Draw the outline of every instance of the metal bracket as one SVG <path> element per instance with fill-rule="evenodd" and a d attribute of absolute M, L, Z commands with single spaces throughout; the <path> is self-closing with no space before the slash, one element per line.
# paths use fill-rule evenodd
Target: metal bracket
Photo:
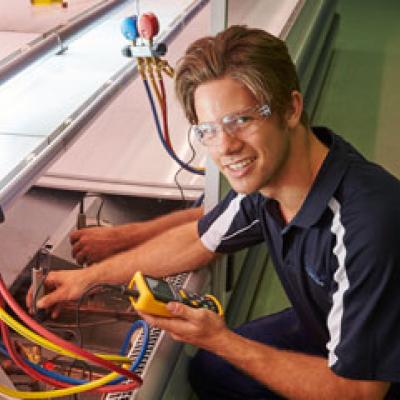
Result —
<path fill-rule="evenodd" d="M 61 55 L 65 53 L 68 49 L 68 45 L 67 47 L 62 40 L 62 39 L 59 32 L 55 32 L 55 33 L 59 47 L 58 52 L 57 50 L 56 55 Z"/>

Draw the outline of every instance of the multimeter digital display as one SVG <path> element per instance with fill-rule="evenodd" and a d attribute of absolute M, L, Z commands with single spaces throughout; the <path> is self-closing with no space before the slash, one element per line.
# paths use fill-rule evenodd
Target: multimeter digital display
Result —
<path fill-rule="evenodd" d="M 176 296 L 175 296 L 173 291 L 169 284 L 165 281 L 161 279 L 156 279 L 146 276 L 144 276 L 145 281 L 154 296 L 155 299 L 160 301 L 167 302 L 173 301 L 177 300 Z"/>
<path fill-rule="evenodd" d="M 212 295 L 206 295 L 202 296 L 194 293 L 189 292 L 183 289 L 177 290 L 166 281 L 162 279 L 153 278 L 142 274 L 141 272 L 136 272 L 129 285 L 129 289 L 135 291 L 135 295 L 130 296 L 130 300 L 134 308 L 139 311 L 150 314 L 167 317 L 172 316 L 166 307 L 166 304 L 171 301 L 176 301 L 195 308 L 203 308 L 211 310 L 223 316 L 222 307 L 218 300 Z"/>

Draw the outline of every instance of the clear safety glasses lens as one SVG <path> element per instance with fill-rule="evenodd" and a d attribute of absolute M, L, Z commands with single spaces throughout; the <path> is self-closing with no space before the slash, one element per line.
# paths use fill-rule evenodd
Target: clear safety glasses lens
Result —
<path fill-rule="evenodd" d="M 249 125 L 256 120 L 267 118 L 271 116 L 271 110 L 269 104 L 264 104 L 264 105 L 251 108 L 235 114 L 225 116 L 221 118 L 220 122 L 207 122 L 192 126 L 192 129 L 199 142 L 206 146 L 218 145 L 220 137 L 220 133 L 223 131 L 229 134 L 234 135 L 246 130 Z"/>

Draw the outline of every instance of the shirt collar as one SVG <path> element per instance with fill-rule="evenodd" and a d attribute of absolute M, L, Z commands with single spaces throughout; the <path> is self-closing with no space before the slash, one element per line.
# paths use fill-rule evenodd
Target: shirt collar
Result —
<path fill-rule="evenodd" d="M 325 211 L 331 198 L 332 198 L 342 179 L 350 163 L 349 150 L 351 149 L 348 143 L 326 128 L 320 127 L 315 127 L 312 132 L 324 143 L 329 147 L 328 154 L 323 162 L 315 180 L 301 208 L 291 222 L 286 226 L 284 230 L 288 230 L 292 226 L 309 227 L 317 222 Z"/>

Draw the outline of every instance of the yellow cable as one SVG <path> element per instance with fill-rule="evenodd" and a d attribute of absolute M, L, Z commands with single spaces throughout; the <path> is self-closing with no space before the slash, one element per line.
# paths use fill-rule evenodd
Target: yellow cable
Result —
<path fill-rule="evenodd" d="M 68 388 L 52 390 L 40 392 L 32 392 L 18 391 L 7 387 L 3 385 L 0 385 L 0 393 L 19 399 L 43 399 L 59 397 L 71 395 L 94 389 L 101 386 L 105 385 L 114 379 L 119 377 L 118 373 L 113 372 L 99 379 L 80 385 L 73 386 Z"/>
<path fill-rule="evenodd" d="M 13 318 L 0 306 L 0 319 L 6 323 L 11 328 L 22 336 L 41 346 L 60 354 L 74 358 L 82 360 L 86 360 L 86 358 L 69 351 L 51 342 L 32 331 L 21 324 Z M 103 359 L 122 362 L 128 362 L 132 361 L 129 358 L 118 355 L 95 354 Z"/>
<path fill-rule="evenodd" d="M 210 299 L 211 300 L 215 303 L 217 307 L 218 313 L 219 316 L 223 316 L 224 314 L 223 308 L 221 304 L 217 298 L 213 295 L 209 294 L 206 294 L 205 297 Z"/>

